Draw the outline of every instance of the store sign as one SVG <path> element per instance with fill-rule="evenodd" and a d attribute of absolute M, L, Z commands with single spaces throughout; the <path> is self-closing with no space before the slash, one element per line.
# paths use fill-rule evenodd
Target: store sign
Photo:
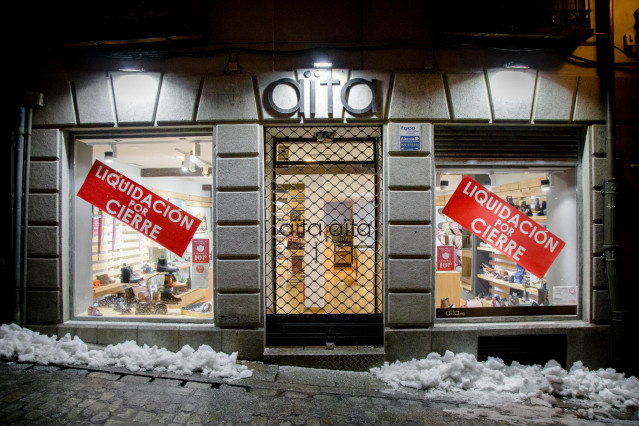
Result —
<path fill-rule="evenodd" d="M 543 277 L 565 245 L 562 240 L 474 180 L 465 176 L 444 208 L 443 213 L 516 262 L 537 277 Z"/>
<path fill-rule="evenodd" d="M 269 107 L 278 113 L 286 115 L 298 112 L 303 115 L 305 112 L 305 98 L 308 97 L 310 101 L 310 115 L 316 114 L 316 93 L 322 86 L 326 86 L 327 96 L 327 114 L 333 114 L 333 86 L 338 86 L 342 83 L 337 79 L 328 79 L 324 81 L 319 81 L 319 87 L 317 87 L 315 79 L 310 81 L 308 92 L 304 89 L 305 86 L 303 78 L 298 81 L 290 78 L 285 78 L 274 81 L 266 87 L 266 96 Z M 352 114 L 359 115 L 369 113 L 377 113 L 377 83 L 376 79 L 367 80 L 362 78 L 354 78 L 349 80 L 341 87 L 340 98 L 343 107 Z M 371 100 L 369 104 L 362 108 L 355 108 L 349 105 L 347 99 L 347 95 L 351 88 L 358 85 L 362 85 L 368 88 L 371 94 Z M 274 95 L 275 89 L 281 85 L 286 85 L 290 86 L 295 90 L 297 98 L 297 102 L 294 106 L 287 108 L 277 104 Z"/>
<path fill-rule="evenodd" d="M 400 151 L 419 151 L 421 148 L 421 131 L 420 133 L 421 126 L 418 124 L 402 124 L 399 128 Z"/>
<path fill-rule="evenodd" d="M 96 160 L 77 195 L 86 201 L 136 230 L 179 256 L 183 255 L 199 225 L 201 220 L 197 218 L 157 195 L 101 162 Z"/>
<path fill-rule="evenodd" d="M 454 256 L 454 246 L 437 246 L 437 271 L 455 271 Z"/>

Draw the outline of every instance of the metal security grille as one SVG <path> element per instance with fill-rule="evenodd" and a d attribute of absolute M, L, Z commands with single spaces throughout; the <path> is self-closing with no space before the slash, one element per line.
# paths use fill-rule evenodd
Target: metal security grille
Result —
<path fill-rule="evenodd" d="M 265 146 L 265 169 L 267 245 L 266 250 L 266 282 L 267 344 L 323 344 L 329 341 L 365 343 L 367 335 L 381 333 L 382 292 L 381 197 L 381 129 L 377 127 L 342 126 L 338 127 L 276 127 L 266 129 Z"/>

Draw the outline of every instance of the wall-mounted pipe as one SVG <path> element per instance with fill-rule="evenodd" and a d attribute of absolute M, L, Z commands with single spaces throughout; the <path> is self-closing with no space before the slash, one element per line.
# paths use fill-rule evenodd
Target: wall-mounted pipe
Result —
<path fill-rule="evenodd" d="M 623 289 L 618 278 L 619 274 L 617 227 L 616 198 L 617 190 L 616 167 L 616 106 L 615 73 L 614 22 L 614 13 L 613 0 L 597 2 L 597 14 L 603 14 L 602 19 L 606 21 L 605 42 L 598 45 L 598 59 L 601 68 L 606 97 L 607 143 L 606 149 L 607 161 L 607 174 L 603 181 L 604 212 L 603 221 L 603 251 L 610 297 L 611 317 L 614 335 L 613 356 L 615 367 L 623 370 L 627 367 L 625 360 L 628 354 L 623 350 L 626 343 L 627 314 Z"/>

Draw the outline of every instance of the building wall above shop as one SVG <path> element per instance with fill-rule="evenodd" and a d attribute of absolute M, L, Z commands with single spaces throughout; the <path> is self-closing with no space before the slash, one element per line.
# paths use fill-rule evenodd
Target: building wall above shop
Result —
<path fill-rule="evenodd" d="M 34 112 L 34 125 L 38 127 L 102 127 L 188 125 L 262 121 L 283 123 L 388 121 L 551 123 L 601 123 L 605 121 L 605 101 L 601 92 L 599 78 L 588 76 L 571 76 L 528 70 L 512 70 L 501 68 L 492 68 L 481 72 L 397 74 L 340 69 L 328 70 L 321 74 L 305 69 L 283 73 L 266 73 L 254 77 L 247 75 L 225 76 L 167 73 L 111 73 L 85 74 L 76 78 L 49 81 L 44 90 L 44 106 Z M 639 120 L 639 109 L 632 91 L 618 90 L 617 108 L 626 120 Z M 326 82 L 329 77 L 332 81 L 332 114 L 329 108 Z M 634 78 L 627 78 L 623 81 L 632 88 L 637 84 Z M 272 105 L 285 109 L 296 109 L 289 113 L 276 112 Z M 367 110 L 359 114 L 352 111 L 369 106 Z M 272 88 L 272 98 L 267 97 Z"/>

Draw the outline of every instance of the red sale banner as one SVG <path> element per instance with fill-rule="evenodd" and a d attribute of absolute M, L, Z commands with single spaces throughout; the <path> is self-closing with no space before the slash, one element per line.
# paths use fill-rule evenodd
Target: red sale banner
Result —
<path fill-rule="evenodd" d="M 455 271 L 454 256 L 454 246 L 437 246 L 437 271 Z"/>
<path fill-rule="evenodd" d="M 538 277 L 543 277 L 565 245 L 565 242 L 503 200 L 469 177 L 465 176 L 444 208 L 443 213 L 504 254 Z"/>
<path fill-rule="evenodd" d="M 183 210 L 101 162 L 96 160 L 78 193 L 79 197 L 124 223 L 176 254 L 182 257 L 201 221 Z"/>
<path fill-rule="evenodd" d="M 192 241 L 192 263 L 209 263 L 209 239 L 205 238 L 194 238 Z"/>

